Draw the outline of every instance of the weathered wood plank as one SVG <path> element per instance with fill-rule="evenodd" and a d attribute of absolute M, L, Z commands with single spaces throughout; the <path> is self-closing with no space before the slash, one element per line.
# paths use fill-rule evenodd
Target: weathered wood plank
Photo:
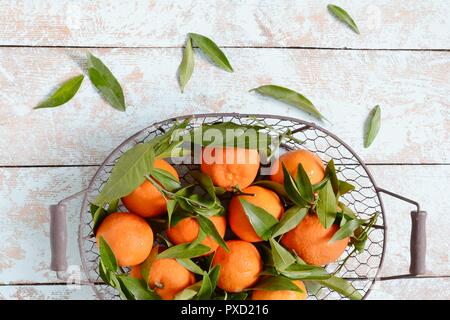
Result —
<path fill-rule="evenodd" d="M 25 169 L 9 168 L 0 169 L 0 219 L 6 228 L 0 233 L 0 284 L 35 283 L 51 283 L 59 281 L 48 269 L 50 258 L 48 232 L 49 225 L 47 206 L 83 188 L 97 168 L 29 168 Z M 422 165 L 393 165 L 369 166 L 379 185 L 417 200 L 422 204 L 423 209 L 428 211 L 427 229 L 428 233 L 428 249 L 427 260 L 429 272 L 449 274 L 450 244 L 442 236 L 450 233 L 450 225 L 444 222 L 446 209 L 450 206 L 449 187 L 445 182 L 450 180 L 450 166 Z M 410 206 L 400 201 L 387 197 L 383 197 L 385 203 L 388 229 L 387 248 L 382 275 L 407 274 L 409 263 Z M 411 280 L 393 281 L 383 283 L 375 289 L 373 296 L 380 298 L 440 298 L 449 299 L 450 280 L 437 279 Z M 50 293 L 41 293 L 40 287 L 26 288 L 0 287 L 0 297 L 28 297 L 56 297 L 68 298 L 72 296 L 66 290 L 52 286 Z M 79 203 L 75 200 L 68 206 L 69 226 L 69 264 L 75 266 L 79 264 L 78 249 L 76 245 L 76 229 L 79 223 L 78 218 Z M 91 294 L 83 293 L 83 297 L 91 298 Z"/>
<path fill-rule="evenodd" d="M 332 3 L 343 6 L 354 17 L 361 31 L 361 35 L 356 35 L 329 14 L 326 7 L 329 1 L 321 0 L 238 1 L 178 0 L 142 1 L 138 0 L 116 3 L 104 0 L 93 3 L 89 1 L 44 1 L 24 0 L 15 2 L 3 1 L 0 16 L 0 45 L 83 46 L 140 46 L 151 47 L 182 46 L 187 32 L 199 32 L 210 36 L 223 46 L 283 46 L 349 48 L 373 48 L 416 49 L 449 48 L 450 34 L 445 31 L 450 29 L 450 5 L 447 1 L 358 0 L 349 1 L 339 0 Z"/>
<path fill-rule="evenodd" d="M 32 110 L 59 83 L 73 75 L 82 72 L 85 53 L 84 49 L 0 48 L 0 136 L 3 143 L 0 149 L 0 165 L 85 164 L 100 164 L 111 150 L 129 136 L 156 121 L 179 115 L 207 112 L 231 112 L 279 114 L 309 120 L 314 120 L 299 110 L 247 91 L 262 84 L 273 83 L 296 89 L 311 99 L 331 122 L 321 124 L 342 138 L 368 163 L 450 163 L 450 122 L 448 97 L 450 92 L 450 54 L 443 52 L 400 52 L 270 49 L 225 49 L 236 72 L 226 73 L 210 64 L 199 53 L 193 76 L 184 93 L 180 93 L 176 76 L 181 57 L 181 49 L 104 49 L 94 50 L 112 70 L 123 85 L 129 107 L 127 114 L 119 112 L 104 104 L 87 78 L 74 99 L 68 104 L 57 109 Z M 376 103 L 382 106 L 382 127 L 378 137 L 369 149 L 363 149 L 363 128 L 368 114 Z"/>
<path fill-rule="evenodd" d="M 0 286 L 0 300 L 76 300 L 88 300 L 95 299 L 95 295 L 89 286 L 69 287 L 62 285 L 50 285 L 28 286 Z"/>

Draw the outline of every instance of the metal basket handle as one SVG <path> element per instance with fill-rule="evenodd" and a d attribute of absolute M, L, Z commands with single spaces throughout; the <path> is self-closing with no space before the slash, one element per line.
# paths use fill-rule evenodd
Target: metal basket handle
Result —
<path fill-rule="evenodd" d="M 50 236 L 51 258 L 50 270 L 57 272 L 58 279 L 67 280 L 67 278 L 64 274 L 68 267 L 67 258 L 67 244 L 68 240 L 67 233 L 67 208 L 66 203 L 71 200 L 85 194 L 89 189 L 85 189 L 62 200 L 57 204 L 51 205 L 49 206 L 50 218 Z"/>

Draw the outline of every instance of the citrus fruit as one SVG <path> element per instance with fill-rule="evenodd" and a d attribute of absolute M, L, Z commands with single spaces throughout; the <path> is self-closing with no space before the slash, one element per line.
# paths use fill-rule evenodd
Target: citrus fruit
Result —
<path fill-rule="evenodd" d="M 251 298 L 253 300 L 305 300 L 307 297 L 306 288 L 303 282 L 299 280 L 293 280 L 292 282 L 304 292 L 285 290 L 253 290 Z"/>
<path fill-rule="evenodd" d="M 158 259 L 152 262 L 149 272 L 148 281 L 149 286 L 164 300 L 172 300 L 176 294 L 191 285 L 195 283 L 195 277 L 193 273 L 188 270 L 175 260 L 171 258 L 165 259 Z M 133 266 L 130 271 L 130 276 L 135 278 L 142 279 L 141 266 Z"/>
<path fill-rule="evenodd" d="M 201 171 L 211 177 L 214 185 L 225 188 L 229 191 L 236 187 L 242 189 L 243 189 L 250 185 L 254 180 L 258 172 L 260 164 L 260 159 L 258 151 L 253 149 L 236 148 L 228 147 L 206 147 L 202 149 Z"/>
<path fill-rule="evenodd" d="M 159 216 L 166 212 L 166 200 L 154 185 L 146 179 L 141 185 L 128 195 L 122 198 L 122 201 L 124 205 L 128 210 L 145 218 Z M 174 176 L 178 181 L 179 177 L 175 169 L 163 159 L 156 159 L 154 162 L 154 168 L 165 170 Z"/>
<path fill-rule="evenodd" d="M 153 245 L 153 233 L 151 228 L 145 220 L 135 214 L 124 212 L 117 212 L 109 215 L 102 221 L 96 233 L 97 243 L 99 242 L 100 237 L 103 237 L 110 247 L 116 258 L 118 265 L 123 266 L 133 266 L 141 263 L 148 257 Z"/>
<path fill-rule="evenodd" d="M 160 297 L 165 300 L 172 300 L 176 294 L 191 285 L 195 283 L 195 279 L 194 274 L 184 267 L 174 259 L 170 258 L 165 259 L 158 259 L 153 262 L 150 269 L 148 282 L 150 287 L 153 288 Z"/>
<path fill-rule="evenodd" d="M 263 241 L 256 233 L 240 202 L 241 198 L 256 206 L 260 207 L 265 210 L 278 220 L 284 211 L 283 206 L 277 194 L 271 190 L 258 186 L 251 186 L 241 191 L 246 194 L 254 194 L 252 195 L 238 195 L 233 197 L 230 202 L 228 209 L 230 226 L 233 231 L 240 239 L 251 242 Z"/>
<path fill-rule="evenodd" d="M 337 260 L 345 250 L 348 244 L 349 238 L 347 238 L 330 243 L 328 242 L 338 230 L 340 227 L 334 224 L 326 230 L 320 222 L 316 214 L 307 214 L 301 222 L 293 229 L 288 232 L 282 237 L 281 242 L 284 246 L 292 250 L 308 264 L 317 265 L 324 265 Z"/>
<path fill-rule="evenodd" d="M 302 149 L 298 149 L 287 152 L 281 155 L 273 164 L 271 170 L 271 180 L 283 184 L 284 182 L 284 178 L 283 169 L 281 163 L 283 163 L 290 174 L 295 177 L 297 173 L 299 163 L 301 163 L 310 180 L 313 185 L 323 180 L 325 176 L 325 169 L 322 160 L 318 156 L 311 152 L 307 150 Z"/>
<path fill-rule="evenodd" d="M 196 219 L 192 217 L 188 217 L 181 220 L 174 226 L 173 226 L 167 230 L 167 235 L 169 239 L 172 243 L 177 244 L 192 242 L 197 238 L 200 228 L 199 224 Z M 209 218 L 216 228 L 216 229 L 221 237 L 225 236 L 226 226 L 226 218 L 223 216 L 213 216 Z M 211 236 L 208 236 L 200 243 L 211 248 L 210 253 L 216 250 L 219 245 Z"/>
<path fill-rule="evenodd" d="M 245 289 L 250 287 L 257 282 L 259 275 L 262 270 L 262 262 L 260 254 L 254 245 L 248 242 L 240 240 L 229 240 L 226 243 L 230 251 L 228 253 L 223 247 L 218 247 L 214 255 L 212 262 L 212 266 L 220 265 L 220 271 L 217 286 L 222 289 L 229 292 L 240 292 Z"/>

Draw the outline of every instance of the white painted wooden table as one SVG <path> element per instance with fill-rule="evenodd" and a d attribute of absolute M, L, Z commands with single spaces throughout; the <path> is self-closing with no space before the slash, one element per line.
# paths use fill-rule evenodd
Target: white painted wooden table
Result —
<path fill-rule="evenodd" d="M 84 188 L 100 164 L 113 148 L 130 135 L 155 121 L 178 115 L 200 112 L 256 112 L 287 115 L 307 120 L 313 120 L 294 108 L 248 93 L 248 89 L 267 83 L 280 84 L 297 90 L 309 97 L 332 123 L 323 125 L 352 146 L 368 164 L 379 185 L 420 201 L 424 209 L 428 211 L 428 269 L 433 272 L 450 273 L 450 116 L 450 2 L 414 0 L 334 0 L 335 4 L 344 6 L 357 21 L 362 35 L 357 35 L 329 15 L 326 8 L 328 1 L 309 0 L 231 1 L 184 0 L 174 1 L 13 1 L 1 0 L 0 9 L 0 299 L 94 299 L 89 287 L 70 288 L 61 283 L 49 269 L 50 258 L 48 205 Z M 84 70 L 84 55 L 89 50 L 102 58 L 123 85 L 130 108 L 125 114 L 112 109 L 101 100 L 86 80 L 74 100 L 59 109 L 34 111 L 33 107 L 62 81 Z M 183 95 L 175 78 L 187 32 L 197 32 L 209 36 L 223 47 L 235 70 L 231 75 L 211 66 L 204 57 L 198 58 L 194 74 Z M 409 261 L 410 207 L 399 201 L 384 197 L 389 228 L 385 265 L 381 275 L 407 273 Z M 450 299 L 450 279 L 386 281 L 376 286 L 369 298 L 420 299 Z M 382 130 L 370 149 L 363 149 L 363 124 L 369 111 L 376 103 L 382 106 Z M 79 265 L 78 251 L 75 243 L 79 203 L 75 201 L 69 206 L 69 264 Z"/>

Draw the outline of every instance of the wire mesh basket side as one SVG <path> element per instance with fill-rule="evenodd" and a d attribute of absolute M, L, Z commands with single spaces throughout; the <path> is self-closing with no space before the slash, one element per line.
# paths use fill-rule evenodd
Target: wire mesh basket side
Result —
<path fill-rule="evenodd" d="M 270 127 L 271 133 L 292 132 L 294 137 L 302 143 L 291 140 L 284 143 L 283 147 L 287 150 L 303 148 L 315 153 L 326 163 L 333 158 L 337 169 L 338 178 L 352 183 L 355 187 L 353 191 L 344 195 L 341 200 L 358 214 L 360 218 L 369 219 L 374 213 L 379 212 L 377 227 L 369 232 L 366 250 L 362 253 L 348 257 L 352 251 L 349 247 L 338 262 L 327 265 L 327 271 L 331 273 L 336 272 L 338 276 L 351 279 L 352 284 L 363 296 L 367 295 L 382 264 L 385 240 L 385 222 L 382 202 L 377 192 L 373 179 L 365 166 L 351 149 L 331 133 L 312 124 L 295 119 L 264 115 L 212 114 L 193 116 L 188 125 L 187 130 L 206 124 L 221 122 L 233 122 L 237 124 L 254 125 L 262 123 Z M 84 200 L 80 215 L 79 242 L 83 268 L 97 296 L 101 299 L 114 299 L 118 297 L 114 289 L 102 284 L 98 272 L 98 252 L 91 226 L 92 221 L 89 204 L 98 194 L 107 180 L 115 163 L 121 155 L 136 144 L 149 141 L 155 137 L 164 133 L 175 123 L 176 119 L 171 119 L 152 125 L 131 137 L 110 154 L 94 176 L 90 184 L 88 193 Z M 344 299 L 340 294 L 325 287 L 320 287 L 309 293 L 309 299 Z M 175 164 L 182 184 L 188 182 L 187 172 L 197 165 Z M 126 210 L 122 205 L 119 210 Z"/>

